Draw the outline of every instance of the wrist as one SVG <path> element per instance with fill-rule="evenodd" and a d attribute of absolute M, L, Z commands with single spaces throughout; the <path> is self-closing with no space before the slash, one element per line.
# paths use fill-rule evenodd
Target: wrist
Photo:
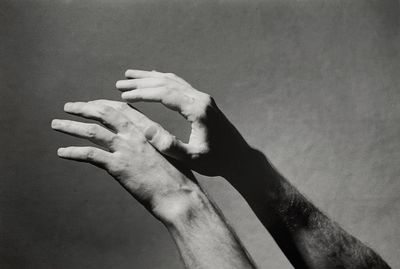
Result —
<path fill-rule="evenodd" d="M 267 203 L 271 204 L 275 203 L 278 198 L 281 187 L 280 187 L 283 182 L 283 178 L 282 177 L 271 164 L 262 152 L 249 146 L 247 150 L 243 152 L 241 159 L 232 171 L 226 175 L 225 179 L 240 193 L 245 197 L 248 197 L 255 200 L 261 200 Z"/>
<path fill-rule="evenodd" d="M 266 158 L 264 154 L 248 145 L 247 145 L 238 149 L 238 154 L 236 154 L 237 157 L 230 163 L 225 172 L 222 176 L 227 180 L 234 186 L 242 182 L 247 181 L 251 178 L 255 178 L 255 176 L 265 171 L 266 167 L 268 167 L 269 163 Z"/>
<path fill-rule="evenodd" d="M 201 190 L 199 186 L 192 182 L 180 186 L 176 191 L 155 196 L 151 204 L 151 212 L 163 223 L 167 226 L 176 226 L 195 218 L 202 212 L 209 211 L 212 207 L 205 193 Z"/>
<path fill-rule="evenodd" d="M 223 157 L 219 157 L 225 159 L 223 163 L 222 170 L 220 171 L 220 175 L 229 181 L 234 179 L 242 174 L 246 174 L 251 167 L 255 165 L 254 162 L 255 159 L 261 159 L 257 156 L 258 151 L 251 147 L 251 146 L 244 142 L 245 143 L 237 143 L 234 148 L 224 152 Z"/>

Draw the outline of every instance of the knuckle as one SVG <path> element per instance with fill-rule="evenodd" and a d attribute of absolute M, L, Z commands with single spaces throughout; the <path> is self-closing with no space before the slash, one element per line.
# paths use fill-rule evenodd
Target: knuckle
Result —
<path fill-rule="evenodd" d="M 121 172 L 122 170 L 120 165 L 116 162 L 111 162 L 113 163 L 108 164 L 107 170 L 112 174 L 117 174 Z"/>
<path fill-rule="evenodd" d="M 86 159 L 89 160 L 93 160 L 95 158 L 95 154 L 96 154 L 94 150 L 92 149 L 88 149 L 85 154 Z"/>
<path fill-rule="evenodd" d="M 86 136 L 89 138 L 95 138 L 98 132 L 98 128 L 97 125 L 90 125 L 86 132 Z"/>
<path fill-rule="evenodd" d="M 101 106 L 100 105 L 99 110 L 100 115 L 109 115 L 115 112 L 115 111 L 112 107 L 104 105 L 105 106 Z"/>
<path fill-rule="evenodd" d="M 162 135 L 158 141 L 157 146 L 159 150 L 163 152 L 166 152 L 172 149 L 170 148 L 173 148 L 175 139 L 176 138 L 171 135 Z"/>
<path fill-rule="evenodd" d="M 176 78 L 177 77 L 176 74 L 169 72 L 170 73 L 165 73 L 165 77 L 166 76 L 170 78 Z"/>
<path fill-rule="evenodd" d="M 205 105 L 207 106 L 211 106 L 213 102 L 213 98 L 208 94 L 204 93 L 202 94 L 202 98 L 201 98 Z"/>
<path fill-rule="evenodd" d="M 123 111 L 127 110 L 129 107 L 126 103 L 121 102 L 121 104 L 120 102 L 117 106 L 118 110 Z"/>
<path fill-rule="evenodd" d="M 154 139 L 161 129 L 160 128 L 161 126 L 159 124 L 155 123 L 146 128 L 145 132 L 144 133 L 145 138 L 150 141 Z"/>
<path fill-rule="evenodd" d="M 112 161 L 110 162 L 108 166 L 108 170 L 112 173 L 117 174 L 119 174 L 125 170 L 129 167 L 129 162 L 121 155 L 123 154 L 114 153 L 114 157 Z"/>
<path fill-rule="evenodd" d="M 116 145 L 121 143 L 122 139 L 119 135 L 115 135 L 111 138 L 110 143 L 112 145 Z"/>
<path fill-rule="evenodd" d="M 107 168 L 110 172 L 115 173 L 117 173 L 121 171 L 123 169 L 119 168 L 122 166 L 119 164 L 119 160 L 115 160 L 109 163 Z"/>
<path fill-rule="evenodd" d="M 174 138 L 173 136 L 169 135 L 170 136 L 166 136 L 165 139 L 164 146 L 164 150 L 167 151 L 171 150 L 173 148 L 175 139 Z"/>
<path fill-rule="evenodd" d="M 120 124 L 120 127 L 123 129 L 130 129 L 132 127 L 132 123 L 128 120 L 122 120 Z"/>
<path fill-rule="evenodd" d="M 138 134 L 136 137 L 136 142 L 141 145 L 144 145 L 148 143 L 147 140 L 144 135 Z"/>
<path fill-rule="evenodd" d="M 110 114 L 116 111 L 111 107 L 109 106 L 104 106 L 103 110 L 106 114 Z"/>

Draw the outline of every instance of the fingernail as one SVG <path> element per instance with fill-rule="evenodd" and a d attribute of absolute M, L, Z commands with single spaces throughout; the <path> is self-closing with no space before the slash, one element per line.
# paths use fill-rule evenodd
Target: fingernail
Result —
<path fill-rule="evenodd" d="M 69 102 L 65 104 L 64 107 L 64 111 L 69 111 L 71 108 L 72 107 L 72 103 L 70 102 Z"/>
<path fill-rule="evenodd" d="M 59 148 L 57 151 L 57 155 L 60 156 L 62 156 L 65 151 L 65 148 Z"/>
<path fill-rule="evenodd" d="M 128 92 L 124 92 L 120 95 L 122 96 L 120 97 L 124 99 L 129 97 L 129 93 Z"/>
<path fill-rule="evenodd" d="M 52 119 L 51 126 L 53 128 L 55 128 L 59 126 L 59 120 L 55 119 L 53 121 Z"/>

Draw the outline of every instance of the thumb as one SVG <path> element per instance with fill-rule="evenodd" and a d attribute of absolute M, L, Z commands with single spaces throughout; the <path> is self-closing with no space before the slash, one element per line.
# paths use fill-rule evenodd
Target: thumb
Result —
<path fill-rule="evenodd" d="M 155 148 L 162 153 L 173 158 L 183 161 L 189 160 L 190 156 L 190 147 L 188 144 L 184 143 L 173 135 L 171 134 L 158 124 L 153 124 L 145 129 L 144 135 L 148 142 Z"/>

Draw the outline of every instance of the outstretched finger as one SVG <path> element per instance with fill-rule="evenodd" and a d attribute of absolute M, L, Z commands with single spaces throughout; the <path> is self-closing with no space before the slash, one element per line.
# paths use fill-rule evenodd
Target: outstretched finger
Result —
<path fill-rule="evenodd" d="M 117 81 L 116 84 L 116 88 L 121 91 L 125 91 L 140 88 L 149 88 L 162 86 L 166 83 L 165 82 L 164 80 L 160 78 L 149 77 L 147 78 L 133 79 L 121 80 Z"/>
<path fill-rule="evenodd" d="M 164 73 L 155 71 L 149 71 L 132 69 L 128 69 L 125 73 L 125 77 L 130 78 L 147 78 L 151 77 L 156 78 L 163 77 L 164 75 Z"/>
<path fill-rule="evenodd" d="M 72 147 L 60 148 L 58 149 L 57 154 L 60 157 L 66 159 L 77 161 L 90 163 L 97 166 L 102 168 L 107 169 L 111 163 L 113 157 L 112 153 L 93 147 L 80 147 L 70 146 Z"/>
<path fill-rule="evenodd" d="M 191 87 L 191 85 L 183 79 L 176 75 L 172 73 L 165 73 L 154 71 L 156 70 L 150 71 L 138 70 L 132 69 L 128 69 L 125 73 L 125 77 L 130 78 L 138 79 L 139 78 L 159 78 L 166 77 L 176 81 L 187 86 Z"/>
<path fill-rule="evenodd" d="M 190 104 L 194 103 L 194 99 L 184 93 L 170 90 L 164 87 L 158 87 L 154 88 L 139 89 L 125 92 L 122 93 L 121 98 L 129 102 L 137 102 L 141 101 L 150 102 L 159 102 L 166 106 L 166 107 L 179 112 L 187 118 L 190 114 L 189 110 Z"/>
<path fill-rule="evenodd" d="M 56 119 L 52 121 L 51 126 L 54 130 L 71 135 L 77 137 L 87 139 L 101 146 L 108 147 L 112 146 L 112 142 L 115 134 L 109 130 L 97 124 L 85 123 L 75 121 L 67 120 L 62 120 Z"/>
<path fill-rule="evenodd" d="M 93 119 L 98 121 L 102 123 L 107 127 L 115 131 L 120 132 L 127 132 L 132 131 L 133 126 L 131 122 L 122 114 L 117 111 L 111 107 L 95 101 L 84 103 L 86 102 L 76 102 L 66 103 L 64 107 L 64 111 L 71 114 L 81 116 L 89 119 Z"/>

